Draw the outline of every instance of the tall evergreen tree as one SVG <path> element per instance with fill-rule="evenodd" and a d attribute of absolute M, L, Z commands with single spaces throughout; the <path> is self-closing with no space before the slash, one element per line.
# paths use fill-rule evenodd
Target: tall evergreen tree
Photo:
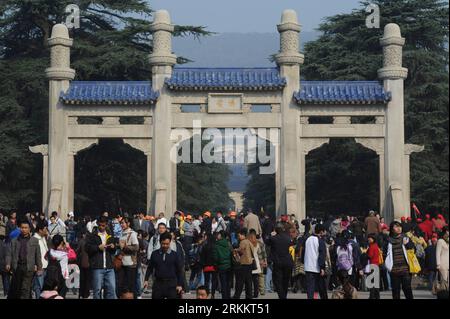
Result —
<path fill-rule="evenodd" d="M 42 186 L 42 158 L 27 151 L 29 145 L 46 144 L 48 139 L 48 82 L 45 76 L 45 69 L 49 64 L 49 53 L 47 42 L 53 24 L 64 22 L 66 18 L 65 7 L 69 4 L 76 4 L 80 7 L 81 19 L 80 28 L 70 31 L 75 43 L 72 49 L 72 66 L 76 71 L 76 80 L 143 80 L 151 78 L 151 69 L 148 63 L 148 55 L 152 50 L 152 40 L 149 28 L 153 11 L 146 0 L 32 0 L 1 0 L 0 5 L 0 193 L 0 207 L 7 209 L 17 208 L 21 210 L 39 209 L 41 202 L 40 190 Z M 118 165 L 124 165 L 123 158 L 112 158 L 107 163 L 99 161 L 99 157 L 89 156 L 82 162 L 86 171 L 104 171 L 113 160 Z M 87 194 L 88 184 L 101 184 L 100 175 L 94 175 L 89 179 L 82 179 L 82 170 L 76 170 L 76 180 L 87 184 L 77 186 L 80 191 L 78 195 L 92 201 L 97 194 Z M 175 36 L 193 35 L 199 36 L 208 34 L 203 27 L 191 26 L 175 26 Z M 134 183 L 131 174 L 116 191 L 126 197 L 127 191 L 135 199 L 139 198 L 141 192 L 145 195 L 145 189 L 130 189 L 129 185 Z M 112 143 L 105 147 L 117 147 L 118 154 L 128 148 Z M 187 58 L 178 58 L 179 63 L 185 62 Z M 112 153 L 108 148 L 105 153 Z"/>
<path fill-rule="evenodd" d="M 448 212 L 449 205 L 448 196 L 448 158 L 449 154 L 448 139 L 448 80 L 448 2 L 437 0 L 375 0 L 371 2 L 379 5 L 381 13 L 381 29 L 368 29 L 365 25 L 366 14 L 365 9 L 368 2 L 362 2 L 361 7 L 347 14 L 340 14 L 327 18 L 319 29 L 324 34 L 317 40 L 305 44 L 305 64 L 302 68 L 302 77 L 308 80 L 377 80 L 377 71 L 382 65 L 382 55 L 379 40 L 382 36 L 384 25 L 391 22 L 399 24 L 406 41 L 404 49 L 404 66 L 410 70 L 405 83 L 405 142 L 424 145 L 426 149 L 421 153 L 411 155 L 411 200 L 424 210 Z M 343 156 L 342 152 L 357 151 L 348 144 L 346 148 L 323 152 L 316 152 L 308 157 L 308 162 L 313 166 L 325 158 L 329 161 L 336 161 Z M 322 201 L 332 200 L 345 206 L 344 201 L 338 201 L 340 192 L 323 194 Z M 376 180 L 372 178 L 379 173 L 375 170 L 360 167 L 358 174 L 368 176 L 368 180 Z M 323 171 L 318 181 L 326 179 Z M 376 185 L 369 185 L 371 194 Z M 321 185 L 311 185 L 316 189 L 321 189 Z M 367 201 L 367 209 L 371 205 Z"/>
<path fill-rule="evenodd" d="M 248 164 L 248 174 L 250 179 L 246 186 L 246 190 L 244 193 L 244 198 L 243 209 L 246 210 L 250 209 L 255 212 L 263 211 L 270 214 L 275 215 L 275 174 L 260 174 L 260 170 L 261 164 L 259 163 Z"/>

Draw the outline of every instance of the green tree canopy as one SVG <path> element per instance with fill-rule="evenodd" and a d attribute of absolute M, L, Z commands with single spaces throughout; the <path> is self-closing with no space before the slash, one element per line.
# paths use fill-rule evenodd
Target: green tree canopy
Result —
<path fill-rule="evenodd" d="M 403 65 L 410 70 L 405 83 L 405 130 L 406 142 L 425 145 L 425 152 L 411 155 L 411 199 L 420 208 L 426 211 L 448 212 L 449 205 L 448 196 L 448 104 L 448 2 L 436 0 L 376 0 L 371 2 L 378 4 L 381 12 L 381 29 L 368 29 L 365 25 L 365 8 L 368 2 L 362 2 L 361 7 L 347 14 L 341 14 L 326 18 L 319 30 L 323 33 L 320 38 L 305 45 L 305 64 L 302 68 L 302 77 L 309 80 L 377 80 L 377 71 L 382 65 L 381 47 L 379 41 L 383 34 L 383 26 L 391 22 L 399 24 L 405 41 Z M 310 163 L 319 162 L 323 159 L 336 162 L 343 157 L 342 153 L 352 150 L 349 144 L 348 147 L 315 153 L 309 156 Z M 374 175 L 379 173 L 375 170 L 360 167 L 359 172 L 352 172 L 367 177 L 370 181 L 375 180 Z M 339 193 L 327 193 L 327 200 L 335 199 L 338 204 Z M 317 181 L 323 181 L 326 177 L 323 171 Z M 372 193 L 375 185 L 371 185 L 367 193 Z M 320 188 L 319 184 L 310 187 Z M 347 206 L 342 199 L 341 205 Z M 371 206 L 367 201 L 367 209 Z"/>
<path fill-rule="evenodd" d="M 42 158 L 29 152 L 28 145 L 46 144 L 48 140 L 48 81 L 45 76 L 45 69 L 49 64 L 49 52 L 46 41 L 54 24 L 64 22 L 66 18 L 65 7 L 69 4 L 76 4 L 80 7 L 81 17 L 80 29 L 70 30 L 74 43 L 71 53 L 72 66 L 76 71 L 76 80 L 140 80 L 151 79 L 151 69 L 148 63 L 148 56 L 152 51 L 152 38 L 149 32 L 153 11 L 147 1 L 139 0 L 32 0 L 1 0 L 0 5 L 0 193 L 0 209 L 39 210 L 41 206 L 42 170 Z M 87 184 L 78 185 L 79 197 L 91 202 L 95 199 L 96 194 L 88 194 L 84 191 L 89 189 L 88 184 L 101 184 L 101 174 L 93 174 L 89 180 L 79 175 L 86 171 L 102 171 L 125 164 L 112 157 L 107 163 L 94 156 L 88 156 L 83 161 L 84 170 L 76 169 L 76 181 Z M 118 186 L 117 193 L 134 198 L 137 203 L 141 195 L 145 193 L 145 189 L 138 189 L 130 187 L 134 182 L 132 173 Z M 176 25 L 175 36 L 195 35 L 200 36 L 209 34 L 204 28 L 199 26 L 182 26 Z M 122 154 L 128 149 L 125 145 L 111 143 L 104 147 L 115 147 L 118 154 Z M 186 58 L 180 57 L 178 63 L 186 62 Z M 105 149 L 106 154 L 113 151 Z"/>

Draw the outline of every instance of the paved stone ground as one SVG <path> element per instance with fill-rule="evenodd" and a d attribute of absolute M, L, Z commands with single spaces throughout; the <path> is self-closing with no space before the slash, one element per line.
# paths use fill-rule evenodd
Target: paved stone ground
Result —
<path fill-rule="evenodd" d="M 414 277 L 412 281 L 412 285 L 414 289 L 413 292 L 415 299 L 437 299 L 430 291 L 425 288 L 426 283 L 422 278 L 418 277 Z M 288 292 L 288 299 L 307 299 L 306 295 L 300 292 L 296 293 Z M 269 293 L 264 296 L 260 296 L 256 299 L 278 299 L 277 293 Z M 392 293 L 389 291 L 385 291 L 380 293 L 381 299 L 392 299 Z M 369 292 L 360 291 L 358 294 L 358 299 L 369 299 Z M 187 293 L 183 295 L 183 299 L 195 299 L 195 290 L 191 293 Z M 73 293 L 70 289 L 66 296 L 67 299 L 77 299 L 78 295 Z M 0 282 L 0 299 L 5 299 L 5 296 L 3 296 L 3 288 Z M 151 293 L 141 295 L 143 299 L 151 299 Z M 220 293 L 216 293 L 216 298 L 220 298 Z M 330 299 L 332 294 L 329 290 L 328 294 Z M 244 292 L 240 298 L 244 298 Z M 401 295 L 402 299 L 404 298 L 403 293 Z"/>
<path fill-rule="evenodd" d="M 436 297 L 432 295 L 430 291 L 424 290 L 414 290 L 413 292 L 415 299 L 436 299 Z M 288 293 L 288 299 L 307 299 L 306 294 L 300 293 Z M 260 297 L 256 299 L 278 299 L 277 294 L 275 293 L 269 293 L 264 296 L 260 296 Z M 381 292 L 381 299 L 392 299 L 392 295 L 390 291 L 385 292 Z M 358 292 L 358 299 L 369 299 L 369 293 L 367 292 Z M 183 299 L 195 299 L 195 292 L 191 292 L 193 293 L 184 294 Z M 66 297 L 68 299 L 77 299 L 78 297 L 76 294 L 75 296 L 71 290 Z M 142 299 L 151 299 L 151 293 L 147 294 L 143 294 Z M 2 293 L 0 299 L 5 299 Z M 220 298 L 220 294 L 217 294 L 216 297 Z M 331 298 L 331 292 L 329 292 L 329 298 Z M 243 293 L 242 298 L 245 297 Z"/>

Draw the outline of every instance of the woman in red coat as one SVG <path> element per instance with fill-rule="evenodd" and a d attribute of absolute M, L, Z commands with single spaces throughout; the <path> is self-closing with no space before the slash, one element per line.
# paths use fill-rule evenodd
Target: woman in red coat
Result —
<path fill-rule="evenodd" d="M 376 235 L 374 234 L 369 234 L 368 237 L 369 247 L 367 251 L 367 254 L 369 258 L 369 261 L 371 265 L 375 265 L 378 267 L 383 263 L 381 251 L 376 241 Z M 369 299 L 380 299 L 380 291 L 379 293 L 380 282 L 374 284 L 379 288 L 370 288 L 370 295 Z M 379 280 L 381 278 L 378 278 L 378 282 Z M 380 270 L 378 273 L 380 274 Z"/>

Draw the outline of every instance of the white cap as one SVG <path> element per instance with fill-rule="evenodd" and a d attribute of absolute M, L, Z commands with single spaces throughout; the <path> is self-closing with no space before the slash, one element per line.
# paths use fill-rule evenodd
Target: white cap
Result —
<path fill-rule="evenodd" d="M 74 211 L 73 213 L 72 211 L 68 213 L 69 218 L 70 217 L 74 217 Z"/>

